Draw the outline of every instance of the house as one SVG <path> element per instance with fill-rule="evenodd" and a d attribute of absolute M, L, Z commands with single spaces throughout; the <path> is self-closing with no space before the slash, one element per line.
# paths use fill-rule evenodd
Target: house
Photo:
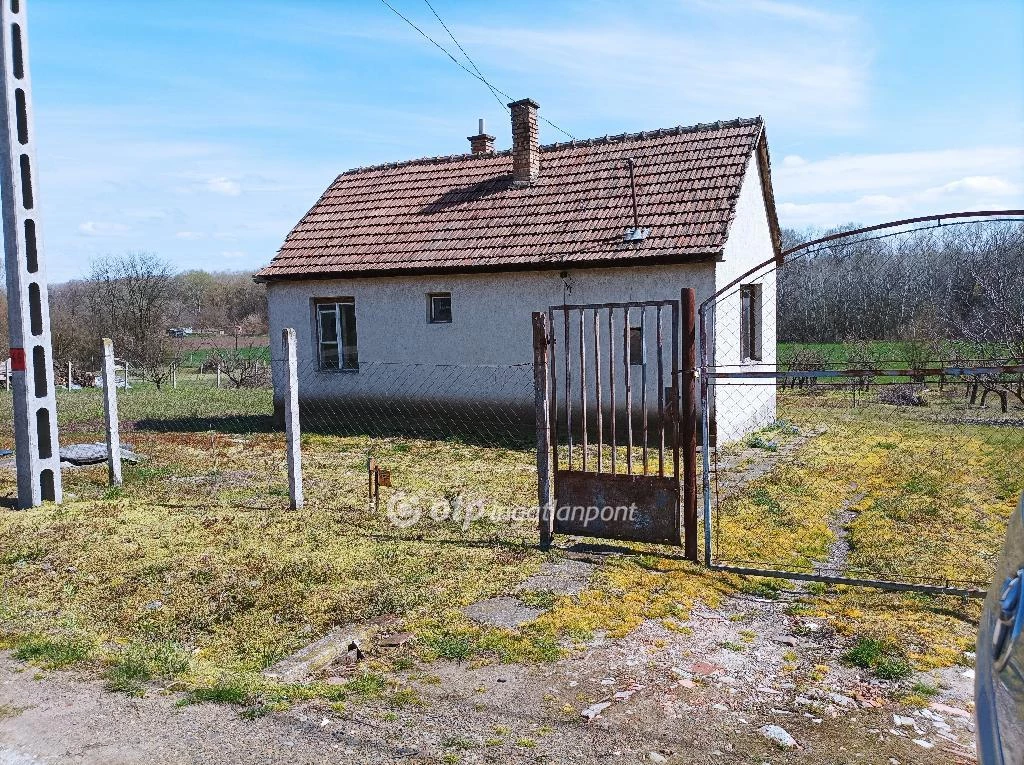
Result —
<path fill-rule="evenodd" d="M 698 304 L 754 266 L 780 256 L 780 238 L 770 178 L 769 156 L 763 121 L 758 117 L 540 146 L 537 103 L 527 99 L 511 104 L 512 150 L 495 151 L 495 138 L 482 130 L 469 138 L 471 152 L 354 169 L 340 174 L 289 234 L 273 260 L 254 276 L 267 287 L 271 339 L 277 343 L 285 326 L 297 332 L 302 402 L 392 401 L 463 404 L 484 402 L 533 417 L 531 313 L 562 304 L 679 299 L 681 287 L 694 287 Z M 713 336 L 715 364 L 775 365 L 775 288 L 766 280 L 737 289 L 735 310 L 720 310 Z M 714 412 L 720 438 L 732 439 L 775 417 L 775 386 L 731 385 L 728 397 L 744 397 L 745 405 Z M 281 368 L 275 368 L 275 401 L 283 401 Z"/>

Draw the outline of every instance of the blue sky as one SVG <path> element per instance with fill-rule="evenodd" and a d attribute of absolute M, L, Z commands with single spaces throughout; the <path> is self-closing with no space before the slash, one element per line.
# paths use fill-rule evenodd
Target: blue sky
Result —
<path fill-rule="evenodd" d="M 270 259 L 288 231 L 339 171 L 359 165 L 464 152 L 481 116 L 502 149 L 511 143 L 507 114 L 487 90 L 375 0 L 216 0 L 102 0 L 28 0 L 41 197 L 50 276 L 55 282 L 83 274 L 95 256 L 140 248 L 156 252 L 181 268 L 254 269 Z M 681 0 L 658 2 L 431 0 L 487 77 L 513 97 L 537 99 L 543 115 L 579 138 L 761 114 L 767 121 L 777 201 L 784 226 L 874 222 L 933 212 L 1024 206 L 1024 0 L 902 0 L 820 3 L 783 0 Z M 390 0 L 446 47 L 456 49 L 422 0 Z M 554 128 L 542 123 L 542 142 L 565 139 Z"/>

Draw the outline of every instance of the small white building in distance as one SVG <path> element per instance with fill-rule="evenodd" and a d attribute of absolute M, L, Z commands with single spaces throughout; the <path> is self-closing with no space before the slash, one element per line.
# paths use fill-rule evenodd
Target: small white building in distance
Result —
<path fill-rule="evenodd" d="M 754 118 L 539 145 L 536 103 L 528 99 L 511 104 L 513 149 L 495 152 L 493 135 L 470 136 L 470 153 L 353 169 L 340 174 L 289 234 L 274 259 L 254 276 L 267 286 L 276 404 L 282 406 L 281 331 L 290 326 L 297 332 L 302 405 L 345 413 L 380 412 L 399 404 L 427 418 L 441 406 L 454 406 L 469 417 L 496 412 L 533 422 L 532 313 L 560 305 L 680 299 L 681 288 L 694 287 L 699 304 L 752 268 L 780 256 L 780 241 L 763 120 Z M 775 279 L 755 279 L 720 298 L 708 345 L 715 366 L 775 369 Z M 725 442 L 775 418 L 775 382 L 736 380 L 712 400 L 712 432 Z"/>

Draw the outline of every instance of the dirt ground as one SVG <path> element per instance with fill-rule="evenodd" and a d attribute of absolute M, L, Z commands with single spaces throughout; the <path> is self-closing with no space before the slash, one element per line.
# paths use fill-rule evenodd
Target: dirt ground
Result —
<path fill-rule="evenodd" d="M 420 703 L 402 709 L 362 700 L 343 709 L 321 702 L 304 702 L 284 711 L 244 720 L 236 706 L 215 704 L 179 705 L 180 695 L 153 687 L 140 699 L 105 691 L 99 682 L 65 672 L 42 673 L 5 655 L 0 660 L 0 765 L 180 763 L 575 763 L 631 762 L 676 763 L 880 763 L 973 763 L 972 671 L 965 665 L 919 674 L 917 679 L 941 689 L 924 710 L 892 702 L 893 687 L 843 664 L 831 629 L 815 620 L 787 615 L 787 600 L 799 594 L 784 594 L 780 601 L 742 595 L 726 599 L 718 610 L 696 607 L 681 630 L 648 621 L 621 640 L 596 636 L 584 649 L 550 665 L 478 665 L 441 661 L 409 667 L 406 680 L 417 689 Z M 796 742 L 791 750 L 771 742 L 760 730 L 767 725 L 781 726 Z"/>

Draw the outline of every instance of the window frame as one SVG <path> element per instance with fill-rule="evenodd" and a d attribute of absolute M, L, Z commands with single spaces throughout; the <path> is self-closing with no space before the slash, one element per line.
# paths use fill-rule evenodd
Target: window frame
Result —
<path fill-rule="evenodd" d="M 453 315 L 452 296 L 451 292 L 431 292 L 427 294 L 427 324 L 453 324 Z M 435 318 L 434 301 L 438 298 L 447 298 L 448 302 L 448 319 L 441 319 Z"/>
<path fill-rule="evenodd" d="M 358 349 L 358 335 L 354 297 L 313 298 L 313 310 L 314 336 L 319 371 L 327 373 L 355 373 L 359 372 Z M 334 312 L 334 321 L 335 339 L 326 341 L 322 337 L 322 314 Z M 335 346 L 336 365 L 326 361 L 324 352 L 325 346 Z M 350 328 L 345 320 L 345 313 L 350 313 L 352 324 Z M 347 338 L 351 333 L 351 347 Z M 347 312 L 343 307 L 351 307 Z"/>
<path fill-rule="evenodd" d="M 741 363 L 758 363 L 763 361 L 763 290 L 761 284 L 741 284 L 739 289 L 740 307 L 740 347 Z"/>

